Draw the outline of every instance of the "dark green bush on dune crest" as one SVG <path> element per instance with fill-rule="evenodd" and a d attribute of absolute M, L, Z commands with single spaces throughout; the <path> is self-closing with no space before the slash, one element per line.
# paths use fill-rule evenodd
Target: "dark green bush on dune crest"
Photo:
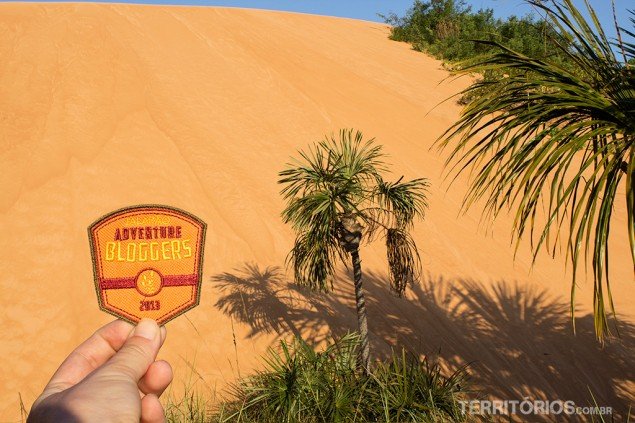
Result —
<path fill-rule="evenodd" d="M 568 57 L 556 48 L 554 42 L 561 39 L 558 33 L 549 22 L 543 19 L 537 19 L 531 15 L 520 17 L 512 16 L 506 19 L 495 19 L 492 8 L 474 11 L 461 0 L 436 0 L 424 1 L 416 0 L 403 18 L 393 14 L 383 17 L 385 21 L 393 26 L 390 39 L 411 43 L 416 51 L 424 51 L 442 60 L 453 62 L 461 61 L 495 51 L 496 47 L 491 45 L 472 42 L 475 40 L 493 42 L 502 44 L 513 50 L 535 58 L 546 59 L 562 63 L 568 62 Z"/>
<path fill-rule="evenodd" d="M 569 44 L 548 20 L 536 18 L 532 15 L 502 19 L 494 18 L 493 9 L 481 9 L 475 12 L 461 0 L 434 0 L 424 1 L 416 0 L 403 18 L 393 14 L 381 17 L 392 26 L 390 38 L 396 41 L 410 42 L 415 50 L 425 52 L 443 61 L 451 70 L 461 70 L 471 60 L 500 51 L 498 45 L 502 45 L 523 55 L 540 60 L 547 60 L 556 65 L 571 70 L 575 69 L 575 65 L 568 54 L 558 47 Z M 510 73 L 515 73 L 514 68 L 482 69 L 481 74 L 485 81 L 495 81 Z M 463 94 L 459 99 L 459 104 L 466 104 L 485 93 L 481 90 L 476 90 Z"/>

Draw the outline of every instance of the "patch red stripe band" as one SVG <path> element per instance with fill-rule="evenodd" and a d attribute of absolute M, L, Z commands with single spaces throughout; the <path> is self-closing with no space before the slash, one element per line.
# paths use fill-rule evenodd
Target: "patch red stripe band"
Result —
<path fill-rule="evenodd" d="M 191 275 L 170 275 L 162 277 L 161 287 L 197 285 L 198 281 L 198 277 L 195 273 Z M 100 289 L 135 289 L 137 284 L 136 278 L 109 278 L 107 279 L 100 279 Z"/>

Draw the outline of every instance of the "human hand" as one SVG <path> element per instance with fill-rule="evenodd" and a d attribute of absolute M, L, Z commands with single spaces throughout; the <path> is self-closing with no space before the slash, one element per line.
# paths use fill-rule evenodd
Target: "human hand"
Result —
<path fill-rule="evenodd" d="M 40 396 L 33 405 L 27 423 L 74 422 L 135 422 L 152 423 L 165 421 L 164 412 L 158 398 L 172 381 L 172 368 L 165 360 L 154 361 L 166 337 L 166 327 L 159 328 L 155 321 L 148 319 L 142 319 L 135 328 L 130 324 L 120 320 L 113 321 L 98 330 L 70 354 L 55 373 Z"/>

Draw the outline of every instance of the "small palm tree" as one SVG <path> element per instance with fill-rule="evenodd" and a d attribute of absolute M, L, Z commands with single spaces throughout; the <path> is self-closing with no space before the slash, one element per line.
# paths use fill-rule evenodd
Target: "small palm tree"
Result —
<path fill-rule="evenodd" d="M 289 255 L 289 260 L 294 270 L 296 283 L 327 293 L 331 288 L 338 258 L 346 262 L 350 256 L 352 262 L 358 325 L 361 341 L 358 368 L 367 372 L 370 364 L 370 352 L 359 248 L 364 240 L 369 241 L 382 234 L 386 242 L 392 290 L 401 296 L 407 285 L 418 277 L 419 257 L 416 246 L 409 232 L 416 216 L 422 217 L 427 206 L 425 193 L 428 185 L 426 179 L 417 179 L 406 182 L 401 178 L 395 182 L 385 182 L 380 174 L 386 169 L 381 148 L 372 139 L 364 142 L 362 132 L 350 130 L 340 130 L 338 140 L 333 135 L 315 144 L 307 151 L 299 151 L 300 157 L 279 174 L 279 183 L 285 186 L 281 192 L 287 204 L 282 214 L 285 223 L 291 223 L 296 233 L 295 244 Z"/>
<path fill-rule="evenodd" d="M 463 65 L 461 74 L 492 72 L 504 74 L 500 79 L 476 82 L 461 94 L 472 99 L 463 110 L 461 118 L 440 138 L 440 145 L 451 149 L 448 162 L 458 174 L 472 168 L 472 178 L 463 207 L 468 207 L 481 198 L 485 200 L 485 216 L 494 218 L 504 209 L 515 210 L 514 232 L 517 242 L 529 232 L 535 256 L 543 245 L 555 256 L 558 247 L 563 244 L 573 265 L 571 309 L 573 319 L 577 270 L 580 259 L 591 258 L 594 282 L 594 309 L 596 333 L 600 340 L 608 333 L 607 309 L 613 312 L 609 276 L 609 235 L 614 204 L 621 196 L 627 207 L 627 230 L 635 263 L 635 67 L 631 64 L 635 55 L 635 44 L 624 42 L 620 36 L 616 44 L 608 40 L 592 8 L 587 4 L 591 22 L 587 21 L 570 0 L 554 1 L 551 8 L 538 0 L 528 2 L 545 13 L 557 36 L 554 43 L 568 59 L 566 66 L 525 56 L 496 43 L 500 51 Z M 621 29 L 626 35 L 635 36 L 634 32 Z"/>

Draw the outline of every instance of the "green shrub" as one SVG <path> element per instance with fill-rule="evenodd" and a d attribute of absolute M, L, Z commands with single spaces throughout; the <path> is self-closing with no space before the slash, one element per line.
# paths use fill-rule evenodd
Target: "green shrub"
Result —
<path fill-rule="evenodd" d="M 299 422 L 406 421 L 463 421 L 458 401 L 465 396 L 467 373 L 463 367 L 447 377 L 443 376 L 439 365 L 429 363 L 405 352 L 394 354 L 389 360 L 376 363 L 369 376 L 356 371 L 356 352 L 361 342 L 357 334 L 349 334 L 318 352 L 302 340 L 297 339 L 290 344 L 281 341 L 279 350 L 270 349 L 265 358 L 265 369 L 239 382 L 230 392 L 230 399 L 219 406 L 217 417 L 219 421 Z"/>
<path fill-rule="evenodd" d="M 536 19 L 531 15 L 520 17 L 512 16 L 506 19 L 495 19 L 491 8 L 474 11 L 461 0 L 436 0 L 424 1 L 416 0 L 403 17 L 392 14 L 381 17 L 392 26 L 390 39 L 411 43 L 415 50 L 427 52 L 440 59 L 450 62 L 464 61 L 498 49 L 492 44 L 474 42 L 477 40 L 492 43 L 498 43 L 518 52 L 536 58 L 556 58 L 560 61 L 567 61 L 567 56 L 556 47 L 556 42 L 563 43 L 557 32 L 543 19 Z"/>

